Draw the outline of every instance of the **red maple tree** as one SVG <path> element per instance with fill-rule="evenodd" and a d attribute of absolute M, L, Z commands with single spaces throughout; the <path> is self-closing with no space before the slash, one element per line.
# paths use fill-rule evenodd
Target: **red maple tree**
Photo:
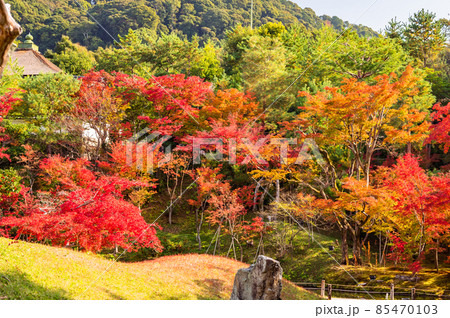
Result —
<path fill-rule="evenodd" d="M 42 180 L 49 192 L 40 194 L 37 199 L 24 189 L 15 209 L 0 220 L 0 226 L 4 228 L 9 235 L 16 237 L 24 236 L 31 240 L 46 242 L 61 246 L 74 245 L 87 250 L 96 252 L 118 246 L 128 250 L 135 250 L 142 247 L 151 248 L 157 251 L 162 251 L 160 242 L 156 235 L 157 224 L 147 224 L 142 217 L 138 208 L 124 199 L 124 192 L 134 188 L 148 185 L 137 181 L 132 181 L 116 176 L 99 176 L 88 169 L 86 161 L 81 159 L 73 161 L 59 157 L 51 157 L 41 162 Z"/>
<path fill-rule="evenodd" d="M 436 269 L 439 269 L 439 259 L 438 254 L 441 249 L 440 244 L 449 237 L 445 234 L 450 230 L 450 217 L 448 213 L 450 206 L 450 174 L 438 174 L 430 177 L 425 170 L 420 167 L 418 159 L 411 154 L 399 159 L 392 168 L 379 172 L 384 178 L 384 187 L 390 193 L 395 203 L 393 212 L 390 218 L 394 225 L 395 232 L 392 237 L 394 245 L 394 259 L 406 261 L 412 270 L 416 271 L 420 269 L 420 264 L 423 260 L 426 252 L 430 250 L 435 250 Z"/>
<path fill-rule="evenodd" d="M 450 148 L 450 102 L 445 106 L 440 105 L 442 104 L 437 104 L 432 108 L 436 111 L 432 115 L 432 119 L 434 122 L 431 127 L 431 131 L 429 136 L 427 140 L 428 143 L 435 142 L 442 144 L 444 147 L 444 152 L 447 153 Z"/>

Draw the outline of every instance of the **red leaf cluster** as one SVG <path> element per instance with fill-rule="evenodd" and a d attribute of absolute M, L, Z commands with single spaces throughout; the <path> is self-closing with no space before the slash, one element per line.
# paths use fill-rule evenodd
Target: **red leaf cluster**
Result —
<path fill-rule="evenodd" d="M 17 237 L 24 235 L 30 239 L 40 241 L 48 241 L 55 245 L 65 246 L 73 244 L 87 250 L 96 252 L 106 248 L 112 248 L 116 245 L 128 250 L 133 250 L 143 247 L 152 248 L 159 252 L 162 248 L 160 242 L 156 235 L 157 225 L 146 223 L 140 214 L 140 210 L 132 204 L 124 200 L 124 191 L 137 187 L 147 186 L 141 182 L 132 181 L 116 176 L 97 176 L 87 168 L 87 162 L 81 159 L 72 161 L 57 156 L 44 160 L 41 165 L 43 180 L 52 194 L 45 196 L 46 200 L 39 200 L 31 196 L 29 192 L 23 191 L 20 200 L 14 212 L 1 219 L 0 224 L 9 234 Z"/>
<path fill-rule="evenodd" d="M 427 140 L 428 143 L 435 142 L 443 144 L 445 153 L 449 152 L 450 146 L 450 102 L 445 106 L 441 106 L 441 104 L 437 104 L 432 108 L 436 111 L 432 115 L 432 119 L 434 122 L 432 125 L 430 135 Z"/>

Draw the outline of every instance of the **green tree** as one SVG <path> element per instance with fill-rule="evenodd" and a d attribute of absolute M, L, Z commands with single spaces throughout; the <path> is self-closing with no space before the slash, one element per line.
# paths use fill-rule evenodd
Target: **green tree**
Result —
<path fill-rule="evenodd" d="M 263 107 L 265 109 L 273 103 L 286 87 L 280 84 L 286 76 L 286 50 L 280 40 L 276 38 L 259 36 L 254 36 L 250 39 L 248 49 L 243 55 L 241 63 L 243 85 L 244 89 L 252 92 Z"/>
<path fill-rule="evenodd" d="M 374 77 L 378 75 L 394 72 L 398 74 L 408 63 L 408 57 L 400 45 L 396 41 L 389 38 L 379 37 L 372 37 L 368 38 L 360 37 L 355 31 L 348 31 L 343 34 L 324 55 L 326 62 L 330 65 L 332 70 L 340 74 L 344 77 L 352 77 L 361 80 Z"/>
<path fill-rule="evenodd" d="M 10 114 L 10 117 L 18 117 L 26 121 L 30 129 L 34 128 L 35 133 L 38 134 L 37 138 L 45 143 L 53 142 L 58 139 L 61 132 L 61 121 L 65 114 L 69 113 L 73 105 L 74 95 L 79 89 L 80 83 L 70 75 L 62 73 L 56 74 L 46 74 L 33 77 L 28 77 L 23 80 L 20 86 L 25 92 L 21 95 L 22 101 Z"/>
<path fill-rule="evenodd" d="M 240 73 L 241 71 L 240 66 L 242 57 L 245 52 L 249 47 L 249 43 L 250 39 L 254 34 L 254 30 L 252 30 L 248 27 L 244 27 L 239 25 L 233 29 L 226 32 L 226 38 L 222 44 L 223 48 L 223 66 L 227 75 L 230 77 L 230 86 L 237 88 L 241 85 L 241 81 L 242 81 Z"/>
<path fill-rule="evenodd" d="M 384 31 L 385 36 L 389 38 L 398 40 L 399 42 L 403 42 L 404 25 L 395 18 L 389 21 L 387 26 L 385 28 L 385 33 Z"/>
<path fill-rule="evenodd" d="M 334 50 L 334 46 L 338 35 L 331 27 L 325 26 L 319 30 L 310 31 L 303 27 L 295 26 L 291 26 L 283 36 L 283 42 L 289 53 L 288 57 L 287 66 L 289 76 L 289 80 L 292 90 L 295 94 L 309 84 L 313 79 L 317 82 L 321 82 L 330 81 L 336 85 L 342 80 L 343 75 L 335 71 L 331 58 L 334 58 L 328 52 Z"/>
<path fill-rule="evenodd" d="M 192 75 L 196 75 L 209 81 L 216 81 L 222 78 L 224 74 L 224 70 L 221 66 L 219 58 L 220 53 L 218 48 L 210 41 L 208 41 L 203 48 L 200 49 L 199 54 L 200 56 L 197 62 L 193 67 L 192 71 Z"/>
<path fill-rule="evenodd" d="M 445 40 L 441 21 L 437 20 L 435 14 L 423 9 L 410 17 L 404 31 L 405 42 L 405 46 L 411 55 L 421 61 L 423 67 L 428 67 L 431 59 L 443 49 Z"/>
<path fill-rule="evenodd" d="M 16 89 L 20 87 L 19 86 L 22 80 L 23 68 L 20 67 L 17 63 L 17 61 L 12 61 L 11 58 L 8 62 L 2 77 L 1 80 L 0 91 L 0 95 L 3 95 L 12 89 Z"/>
<path fill-rule="evenodd" d="M 142 29 L 134 30 L 130 29 L 126 35 L 122 36 L 119 35 L 119 41 L 113 46 L 105 48 L 100 47 L 95 53 L 96 62 L 98 63 L 98 69 L 110 72 L 116 71 L 130 74 L 134 74 L 141 68 L 145 67 L 145 63 L 143 60 L 143 55 L 147 55 L 148 48 L 144 44 L 146 40 L 150 39 L 154 41 L 151 34 L 148 29 Z"/>
<path fill-rule="evenodd" d="M 157 76 L 171 74 L 182 73 L 187 75 L 191 75 L 191 71 L 198 61 L 200 57 L 199 44 L 195 38 L 191 41 L 181 39 L 176 34 L 172 34 L 168 35 L 163 35 L 157 39 L 155 43 L 152 45 L 148 56 L 143 58 L 145 62 L 149 62 L 151 66 L 151 73 Z"/>
<path fill-rule="evenodd" d="M 50 60 L 66 72 L 73 75 L 82 75 L 95 67 L 96 63 L 94 53 L 89 51 L 84 47 L 79 44 L 74 43 L 70 40 L 68 36 L 63 36 L 60 42 L 57 43 L 54 51 L 48 50 L 45 54 L 46 57 L 52 59 Z"/>
<path fill-rule="evenodd" d="M 196 38 L 191 41 L 181 38 L 175 34 L 163 35 L 159 37 L 155 37 L 150 30 L 143 28 L 144 29 L 132 30 L 130 29 L 127 35 L 123 37 L 119 36 L 119 41 L 114 47 L 110 47 L 105 49 L 99 48 L 96 53 L 96 59 L 98 63 L 98 68 L 109 72 L 118 71 L 130 74 L 136 74 L 145 78 L 170 74 L 181 74 L 192 75 L 195 68 L 197 73 L 201 67 L 198 63 L 202 60 L 202 53 L 211 54 L 211 52 L 203 51 L 199 50 L 199 44 Z M 211 60 L 212 57 L 204 57 L 210 60 L 209 62 L 203 61 L 203 63 L 216 63 Z"/>
<path fill-rule="evenodd" d="M 259 35 L 266 37 L 274 37 L 272 38 L 280 37 L 286 30 L 285 26 L 280 22 L 278 23 L 268 22 L 270 23 L 265 24 L 260 27 L 259 27 L 257 31 Z"/>

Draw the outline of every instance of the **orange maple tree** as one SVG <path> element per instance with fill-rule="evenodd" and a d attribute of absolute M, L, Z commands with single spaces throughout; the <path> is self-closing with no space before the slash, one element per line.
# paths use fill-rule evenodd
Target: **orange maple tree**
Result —
<path fill-rule="evenodd" d="M 350 176 L 356 175 L 356 179 L 365 178 L 367 186 L 369 184 L 372 159 L 375 151 L 384 147 L 386 142 L 383 138 L 384 133 L 391 139 L 403 139 L 407 142 L 426 139 L 424 122 L 426 115 L 417 110 L 407 112 L 398 107 L 399 101 L 408 95 L 414 94 L 416 85 L 419 78 L 415 76 L 412 68 L 408 66 L 404 72 L 398 79 L 395 74 L 378 76 L 373 85 L 354 79 L 346 79 L 340 87 L 327 87 L 324 92 L 319 92 L 315 95 L 305 92 L 300 92 L 300 96 L 306 97 L 306 104 L 302 109 L 297 122 L 302 128 L 303 132 L 313 137 L 320 146 L 344 146 L 351 152 Z M 393 123 L 398 119 L 400 112 L 410 128 L 407 135 Z"/>

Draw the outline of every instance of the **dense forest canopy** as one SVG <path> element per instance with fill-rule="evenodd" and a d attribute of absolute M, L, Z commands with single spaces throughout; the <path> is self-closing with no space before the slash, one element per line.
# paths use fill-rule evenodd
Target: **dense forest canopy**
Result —
<path fill-rule="evenodd" d="M 96 1 L 52 0 L 39 0 L 33 1 L 9 0 L 14 12 L 14 16 L 24 29 L 25 33 L 32 32 L 36 43 L 44 50 L 54 48 L 54 43 L 60 40 L 62 35 L 68 35 L 72 41 L 77 42 L 91 49 L 114 43 L 109 33 L 114 37 L 126 34 L 129 29 L 147 28 L 159 34 L 173 33 L 190 38 L 197 35 L 201 41 L 223 39 L 226 31 L 240 24 L 244 26 L 250 26 L 250 0 L 150 0 L 100 0 Z M 308 29 L 319 28 L 327 21 L 338 30 L 350 24 L 336 17 L 317 16 L 311 8 L 301 8 L 293 2 L 284 0 L 254 0 L 254 26 L 258 27 L 269 22 L 281 22 L 285 25 L 290 25 L 298 22 Z M 360 25 L 354 27 L 357 32 L 362 35 L 375 35 L 374 31 L 367 27 Z M 94 22 L 94 18 L 100 25 Z"/>

